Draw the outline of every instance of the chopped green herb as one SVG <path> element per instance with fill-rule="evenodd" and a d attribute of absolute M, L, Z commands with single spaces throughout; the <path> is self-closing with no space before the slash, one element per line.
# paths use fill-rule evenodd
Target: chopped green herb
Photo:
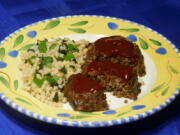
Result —
<path fill-rule="evenodd" d="M 57 76 L 46 75 L 41 79 L 37 78 L 36 75 L 35 75 L 33 79 L 34 83 L 39 87 L 41 87 L 46 79 L 50 84 L 56 84 L 59 79 L 59 77 Z"/>
<path fill-rule="evenodd" d="M 72 44 L 68 44 L 67 47 L 68 47 L 68 51 L 75 52 L 79 52 L 79 49 L 77 48 L 78 47 Z"/>
<path fill-rule="evenodd" d="M 28 49 L 27 52 L 31 52 L 29 51 L 34 52 L 36 51 L 33 49 Z"/>
<path fill-rule="evenodd" d="M 49 48 L 49 50 L 50 50 L 54 49 L 57 45 L 57 43 L 52 44 Z"/>
<path fill-rule="evenodd" d="M 43 56 L 39 58 L 39 62 L 42 62 L 44 57 L 45 56 Z"/>
<path fill-rule="evenodd" d="M 67 70 L 65 66 L 59 70 L 61 71 L 59 72 L 64 72 L 62 73 L 67 74 Z"/>
<path fill-rule="evenodd" d="M 43 64 L 50 68 L 51 68 L 53 60 L 53 58 L 49 56 L 47 57 L 43 57 L 42 62 Z"/>
<path fill-rule="evenodd" d="M 51 85 L 51 87 L 57 86 L 58 88 L 58 83 L 53 83 L 49 85 Z"/>
<path fill-rule="evenodd" d="M 56 57 L 56 60 L 59 61 L 63 61 L 65 59 L 62 57 Z"/>
<path fill-rule="evenodd" d="M 49 56 L 45 57 L 43 59 L 44 62 L 53 62 L 53 58 Z"/>
<path fill-rule="evenodd" d="M 35 75 L 33 79 L 33 82 L 40 88 L 43 84 L 45 80 L 45 78 L 41 79 L 37 78 L 36 75 Z"/>
<path fill-rule="evenodd" d="M 39 65 L 39 69 L 43 69 L 43 64 L 41 62 Z"/>
<path fill-rule="evenodd" d="M 28 62 L 28 59 L 27 59 L 23 62 L 26 63 Z"/>
<path fill-rule="evenodd" d="M 38 49 L 40 53 L 46 53 L 47 49 L 46 42 L 47 44 L 47 39 L 46 39 L 42 41 L 41 40 L 38 46 Z"/>
<path fill-rule="evenodd" d="M 37 40 L 37 45 L 36 43 L 37 47 L 40 43 L 40 40 Z"/>
<path fill-rule="evenodd" d="M 75 58 L 72 52 L 67 52 L 67 53 L 64 58 L 65 60 L 70 61 L 74 58 Z"/>
<path fill-rule="evenodd" d="M 36 69 L 35 74 L 43 75 L 41 74 L 43 73 L 41 73 L 37 70 Z"/>
<path fill-rule="evenodd" d="M 67 50 L 63 50 L 59 49 L 58 52 L 64 54 L 64 56 L 67 52 Z"/>
<path fill-rule="evenodd" d="M 73 69 L 75 69 L 75 66 L 71 65 L 69 67 Z"/>
<path fill-rule="evenodd" d="M 49 73 L 44 76 L 48 77 L 51 77 L 51 74 Z"/>
<path fill-rule="evenodd" d="M 63 39 L 62 42 L 66 42 L 68 40 Z"/>
<path fill-rule="evenodd" d="M 32 60 L 33 59 L 34 59 L 38 56 L 33 56 L 30 58 L 25 60 L 25 63 L 30 63 L 28 64 L 33 65 Z"/>
<path fill-rule="evenodd" d="M 59 49 L 58 52 L 64 54 L 64 56 L 67 52 L 67 50 L 68 48 L 66 43 L 62 43 L 62 45 L 59 45 Z M 60 47 L 65 46 L 67 48 L 65 50 Z"/>
<path fill-rule="evenodd" d="M 54 102 L 58 102 L 59 101 L 58 92 L 56 92 L 53 99 Z"/>
<path fill-rule="evenodd" d="M 38 56 L 33 56 L 29 59 L 34 59 Z"/>
<path fill-rule="evenodd" d="M 58 76 L 55 76 L 51 77 L 46 77 L 46 79 L 50 84 L 54 84 L 57 83 L 58 79 L 59 81 L 59 77 Z"/>
<path fill-rule="evenodd" d="M 39 69 L 43 69 L 43 57 L 40 57 L 39 61 L 40 65 L 39 63 Z"/>
<path fill-rule="evenodd" d="M 76 63 L 78 63 L 76 59 L 74 57 L 73 61 Z"/>
<path fill-rule="evenodd" d="M 52 67 L 52 63 L 46 63 L 46 65 L 49 69 L 50 68 Z"/>

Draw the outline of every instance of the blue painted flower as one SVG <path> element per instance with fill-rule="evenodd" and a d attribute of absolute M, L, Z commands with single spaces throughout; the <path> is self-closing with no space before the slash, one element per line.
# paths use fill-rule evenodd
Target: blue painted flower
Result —
<path fill-rule="evenodd" d="M 137 114 L 138 118 L 141 119 L 143 118 L 143 115 L 141 114 Z"/>
<path fill-rule="evenodd" d="M 48 117 L 44 116 L 43 119 L 43 121 L 47 122 L 48 121 Z"/>
<path fill-rule="evenodd" d="M 151 114 L 152 113 L 147 111 L 145 112 L 147 116 L 150 116 Z"/>
<path fill-rule="evenodd" d="M 19 108 L 19 106 L 17 105 L 15 105 L 15 109 L 18 110 Z"/>
<path fill-rule="evenodd" d="M 119 124 L 117 120 L 113 120 L 111 121 L 113 125 L 118 125 Z"/>
<path fill-rule="evenodd" d="M 34 114 L 35 113 L 31 112 L 29 113 L 32 118 L 34 115 Z"/>
<path fill-rule="evenodd" d="M 134 110 L 138 110 L 142 109 L 146 107 L 145 105 L 135 105 L 137 106 L 132 106 L 133 111 Z"/>
<path fill-rule="evenodd" d="M 127 120 L 123 118 L 121 119 L 119 120 L 121 120 L 121 124 L 123 124 L 127 123 Z"/>
<path fill-rule="evenodd" d="M 7 97 L 4 97 L 3 100 L 4 101 L 6 102 L 8 99 Z"/>
<path fill-rule="evenodd" d="M 39 119 L 40 119 L 41 115 L 39 113 L 36 118 Z"/>
<path fill-rule="evenodd" d="M 166 106 L 164 104 L 160 104 L 159 106 L 160 108 L 164 108 Z"/>
<path fill-rule="evenodd" d="M 58 123 L 57 122 L 57 119 L 55 118 L 53 118 L 51 122 L 54 124 Z"/>
<path fill-rule="evenodd" d="M 131 116 L 127 118 L 130 120 L 128 121 L 132 122 L 136 119 L 135 118 Z"/>
<path fill-rule="evenodd" d="M 116 23 L 110 22 L 108 24 L 109 29 L 114 30 L 118 28 L 118 25 Z"/>
<path fill-rule="evenodd" d="M 61 114 L 57 114 L 57 116 L 62 117 L 70 117 L 70 114 L 66 113 L 59 113 Z"/>
<path fill-rule="evenodd" d="M 86 121 L 82 121 L 81 124 L 86 127 L 87 127 L 91 126 L 88 124 L 90 123 Z"/>
<path fill-rule="evenodd" d="M 152 108 L 153 113 L 154 112 L 158 112 L 158 109 L 156 108 Z"/>
<path fill-rule="evenodd" d="M 62 125 L 67 126 L 68 125 L 68 121 L 66 120 L 62 120 Z"/>
<path fill-rule="evenodd" d="M 103 121 L 101 122 L 104 126 L 108 126 L 109 124 L 109 122 L 107 121 Z"/>
<path fill-rule="evenodd" d="M 11 107 L 13 104 L 13 102 L 11 101 L 8 103 Z"/>
<path fill-rule="evenodd" d="M 136 42 L 137 41 L 137 37 L 134 35 L 132 34 L 128 36 L 127 39 L 133 42 Z"/>
<path fill-rule="evenodd" d="M 27 110 L 26 112 L 26 109 L 22 108 L 24 109 L 21 110 L 23 114 L 26 114 Z"/>
<path fill-rule="evenodd" d="M 99 127 L 100 126 L 100 122 L 96 121 L 92 122 L 92 123 L 95 127 Z"/>
<path fill-rule="evenodd" d="M 155 51 L 155 52 L 161 55 L 165 55 L 167 52 L 165 48 L 161 47 L 159 48 Z"/>
<path fill-rule="evenodd" d="M 117 112 L 114 110 L 107 110 L 109 111 L 104 111 L 103 114 L 108 115 L 115 114 Z"/>
<path fill-rule="evenodd" d="M 11 57 L 16 58 L 18 55 L 18 51 L 14 50 L 12 51 L 11 51 L 7 54 Z"/>
<path fill-rule="evenodd" d="M 72 125 L 75 127 L 78 127 L 79 125 L 78 121 L 72 121 Z"/>
<path fill-rule="evenodd" d="M 27 34 L 28 37 L 32 38 L 36 37 L 37 33 L 36 31 L 29 31 Z"/>
<path fill-rule="evenodd" d="M 7 65 L 8 64 L 2 61 L 0 61 L 0 68 L 5 68 Z"/>

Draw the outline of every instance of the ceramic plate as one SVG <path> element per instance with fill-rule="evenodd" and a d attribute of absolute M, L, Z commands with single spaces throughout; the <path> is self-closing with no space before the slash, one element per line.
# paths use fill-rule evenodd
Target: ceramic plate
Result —
<path fill-rule="evenodd" d="M 61 125 L 79 127 L 96 127 L 117 125 L 135 121 L 149 116 L 165 107 L 174 100 L 180 91 L 179 87 L 180 81 L 180 54 L 173 44 L 160 34 L 142 25 L 129 21 L 121 19 L 101 16 L 68 16 L 64 17 L 49 19 L 32 24 L 18 30 L 11 34 L 2 41 L 0 45 L 0 98 L 7 104 L 14 109 L 28 116 L 42 121 Z M 147 74 L 145 77 L 141 78 L 144 82 L 141 93 L 136 101 L 130 101 L 126 104 L 120 99 L 115 98 L 109 94 L 107 99 L 110 104 L 110 110 L 102 112 L 96 112 L 88 113 L 69 110 L 66 107 L 62 108 L 58 108 L 50 106 L 39 101 L 29 94 L 21 89 L 20 80 L 18 74 L 18 65 L 20 57 L 20 53 L 25 50 L 39 39 L 60 37 L 69 37 L 72 39 L 77 40 L 83 38 L 92 41 L 104 36 L 109 36 L 112 35 L 121 35 L 138 44 L 142 51 L 145 58 L 145 63 Z"/>

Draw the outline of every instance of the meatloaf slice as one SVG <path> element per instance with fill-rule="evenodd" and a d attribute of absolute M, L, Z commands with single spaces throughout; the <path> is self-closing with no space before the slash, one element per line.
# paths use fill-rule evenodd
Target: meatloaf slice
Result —
<path fill-rule="evenodd" d="M 85 76 L 81 74 L 76 74 L 71 76 L 70 77 L 66 85 L 63 90 L 64 94 L 71 105 L 74 109 L 74 110 L 88 112 L 97 111 L 101 111 L 109 109 L 106 101 L 106 95 L 104 94 L 102 86 L 96 81 Z"/>
<path fill-rule="evenodd" d="M 134 100 L 136 100 L 138 95 L 140 92 L 140 83 L 138 83 L 138 81 L 137 74 L 133 72 L 132 68 L 131 67 L 126 65 L 122 65 L 114 63 L 107 61 L 94 61 L 90 63 L 83 66 L 83 74 L 84 74 L 93 79 L 99 82 L 103 87 L 105 91 L 112 91 L 115 96 L 120 97 L 125 97 Z"/>
<path fill-rule="evenodd" d="M 112 36 L 108 37 L 105 37 L 100 39 L 96 41 L 91 45 L 89 47 L 89 51 L 87 52 L 87 56 L 85 60 L 87 64 L 95 60 L 110 61 L 114 63 L 116 63 L 124 65 L 128 65 L 132 67 L 135 72 L 140 76 L 144 76 L 146 73 L 145 71 L 144 58 L 138 46 L 134 43 L 121 36 Z"/>

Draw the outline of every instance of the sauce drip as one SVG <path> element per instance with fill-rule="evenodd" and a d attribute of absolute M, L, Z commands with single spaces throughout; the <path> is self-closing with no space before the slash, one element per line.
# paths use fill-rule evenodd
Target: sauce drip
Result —
<path fill-rule="evenodd" d="M 94 71 L 98 73 L 96 74 L 102 74 L 107 75 L 105 74 L 117 76 L 121 78 L 122 80 L 126 82 L 127 81 L 131 78 L 133 71 L 132 73 L 132 68 L 126 65 L 122 65 L 113 63 L 108 61 L 94 61 L 90 63 L 87 68 L 87 72 Z"/>
<path fill-rule="evenodd" d="M 72 86 L 75 93 L 91 93 L 101 90 L 103 90 L 102 86 L 96 81 L 92 79 L 88 78 L 85 76 L 81 74 L 75 74 L 77 75 L 73 75 L 73 81 Z"/>
<path fill-rule="evenodd" d="M 123 37 L 119 36 L 111 36 L 109 37 L 105 37 L 100 39 L 96 41 L 95 40 L 94 46 L 95 44 L 95 51 L 100 55 L 104 55 L 104 54 L 108 56 L 114 56 L 130 58 L 133 60 L 135 60 L 136 56 L 135 53 L 134 44 L 131 42 L 127 40 Z"/>

